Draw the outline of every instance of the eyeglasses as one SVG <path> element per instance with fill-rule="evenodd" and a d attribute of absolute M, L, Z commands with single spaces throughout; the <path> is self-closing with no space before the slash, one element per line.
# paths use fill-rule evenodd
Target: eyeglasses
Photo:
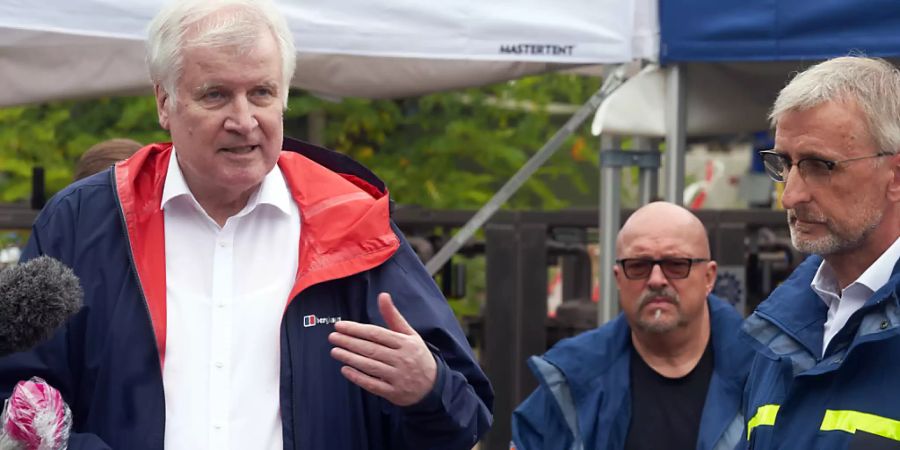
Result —
<path fill-rule="evenodd" d="M 659 265 L 664 275 L 669 279 L 683 279 L 688 277 L 694 263 L 705 262 L 710 260 L 707 258 L 675 258 L 653 259 L 633 258 L 617 259 L 616 263 L 620 265 L 626 277 L 633 280 L 641 279 L 645 279 L 649 277 L 655 265 Z"/>
<path fill-rule="evenodd" d="M 784 182 L 792 165 L 796 165 L 801 177 L 808 182 L 822 182 L 827 181 L 838 164 L 842 164 L 866 159 L 882 157 L 892 155 L 887 152 L 882 152 L 872 155 L 835 161 L 812 157 L 803 158 L 796 162 L 792 162 L 789 157 L 773 150 L 768 150 L 759 152 L 763 159 L 764 165 L 767 173 L 771 179 L 777 182 Z"/>

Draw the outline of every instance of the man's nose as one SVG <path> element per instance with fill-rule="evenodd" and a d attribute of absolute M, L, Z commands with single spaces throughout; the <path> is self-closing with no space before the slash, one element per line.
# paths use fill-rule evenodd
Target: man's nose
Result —
<path fill-rule="evenodd" d="M 656 289 L 664 287 L 668 285 L 668 279 L 665 275 L 660 264 L 655 264 L 651 267 L 651 271 L 647 281 L 648 287 Z"/>
<path fill-rule="evenodd" d="M 242 96 L 238 96 L 232 103 L 231 108 L 224 124 L 226 130 L 244 135 L 248 134 L 258 126 L 258 122 L 255 116 L 254 107 L 247 99 Z"/>
<path fill-rule="evenodd" d="M 792 209 L 798 204 L 804 203 L 810 200 L 808 185 L 800 174 L 797 165 L 792 165 L 785 174 L 785 182 L 781 200 L 782 206 L 786 209 Z"/>

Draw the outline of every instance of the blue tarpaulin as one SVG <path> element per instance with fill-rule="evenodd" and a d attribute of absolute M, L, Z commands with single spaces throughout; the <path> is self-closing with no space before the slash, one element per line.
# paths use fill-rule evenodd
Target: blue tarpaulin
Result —
<path fill-rule="evenodd" d="M 660 36 L 660 60 L 664 63 L 699 61 L 752 61 L 817 60 L 854 53 L 883 57 L 900 56 L 900 0 L 661 0 L 659 4 Z"/>

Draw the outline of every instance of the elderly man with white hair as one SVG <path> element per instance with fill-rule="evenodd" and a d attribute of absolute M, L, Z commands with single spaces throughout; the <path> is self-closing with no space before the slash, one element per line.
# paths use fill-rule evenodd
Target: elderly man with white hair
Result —
<path fill-rule="evenodd" d="M 775 130 L 775 149 L 762 152 L 768 174 L 777 182 L 784 183 L 783 199 L 793 244 L 800 251 L 812 254 L 745 322 L 744 329 L 757 352 L 745 391 L 746 445 L 753 449 L 861 449 L 900 448 L 900 263 L 900 71 L 884 60 L 861 57 L 841 57 L 821 63 L 797 75 L 779 94 L 771 115 Z"/>
<path fill-rule="evenodd" d="M 295 63 L 295 48 L 286 22 L 270 1 L 260 0 L 178 0 L 159 13 L 150 26 L 148 60 L 160 125 L 171 133 L 172 143 L 152 144 L 108 170 L 73 184 L 52 199 L 36 221 L 23 260 L 47 253 L 74 268 L 85 289 L 85 308 L 44 346 L 0 360 L 0 387 L 6 395 L 17 380 L 40 376 L 61 390 L 72 409 L 75 428 L 68 449 L 195 450 L 293 449 L 368 450 L 470 449 L 491 425 L 492 390 L 445 299 L 390 218 L 388 189 L 370 171 L 341 154 L 284 138 L 282 120 Z"/>

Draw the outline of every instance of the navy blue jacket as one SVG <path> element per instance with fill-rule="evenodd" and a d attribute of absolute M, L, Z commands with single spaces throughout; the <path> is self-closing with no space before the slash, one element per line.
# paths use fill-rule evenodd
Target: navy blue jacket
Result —
<path fill-rule="evenodd" d="M 281 411 L 285 449 L 371 450 L 470 449 L 490 426 L 493 393 L 445 299 L 389 217 L 389 197 L 383 185 L 370 172 L 343 155 L 294 141 L 287 141 L 278 163 L 303 216 L 298 275 L 281 323 Z M 165 271 L 162 212 L 159 207 L 171 144 L 153 144 L 113 169 L 77 182 L 55 196 L 37 218 L 23 259 L 46 253 L 73 268 L 85 290 L 85 307 L 47 342 L 30 351 L 0 359 L 0 395 L 6 398 L 16 382 L 37 375 L 61 390 L 74 415 L 74 431 L 69 450 L 96 449 L 163 450 L 166 419 L 162 375 L 165 358 Z M 307 316 L 328 317 L 384 325 L 375 301 L 379 292 L 390 292 L 399 310 L 431 348 L 438 365 L 435 387 L 420 403 L 402 409 L 349 383 L 339 372 L 341 364 L 332 358 L 327 337 L 334 325 L 312 324 Z"/>
<path fill-rule="evenodd" d="M 620 314 L 615 320 L 596 329 L 562 341 L 541 357 L 532 357 L 529 363 L 541 385 L 513 413 L 513 445 L 518 450 L 612 450 L 624 448 L 631 417 L 630 361 L 632 351 L 631 330 L 624 316 Z M 752 356 L 752 350 L 738 339 L 738 331 L 742 318 L 732 306 L 712 295 L 708 298 L 714 366 L 701 419 L 697 449 L 733 449 L 740 439 L 743 420 L 740 410 L 741 395 Z"/>
<path fill-rule="evenodd" d="M 809 286 L 822 261 L 821 257 L 813 256 L 804 261 L 744 323 L 745 336 L 757 351 L 746 388 L 744 402 L 747 425 L 744 440 L 746 446 L 753 449 L 863 449 L 900 448 L 900 262 L 895 262 L 890 280 L 867 300 L 863 307 L 852 315 L 844 327 L 831 341 L 824 355 L 822 351 L 824 328 L 829 308 Z"/>

